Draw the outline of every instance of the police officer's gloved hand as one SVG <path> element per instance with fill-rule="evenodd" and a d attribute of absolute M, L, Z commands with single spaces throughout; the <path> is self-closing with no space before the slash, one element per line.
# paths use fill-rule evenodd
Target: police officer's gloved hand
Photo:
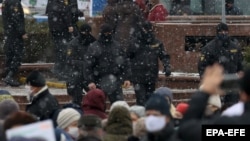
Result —
<path fill-rule="evenodd" d="M 170 76 L 171 74 L 171 70 L 169 66 L 168 66 L 164 68 L 163 72 L 164 72 L 166 77 Z"/>

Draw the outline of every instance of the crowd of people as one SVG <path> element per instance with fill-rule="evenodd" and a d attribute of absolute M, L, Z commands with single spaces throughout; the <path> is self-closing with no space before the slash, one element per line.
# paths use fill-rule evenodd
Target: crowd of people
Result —
<path fill-rule="evenodd" d="M 146 102 L 144 106 L 140 105 L 129 105 L 125 100 L 118 100 L 111 104 L 110 108 L 107 108 L 106 101 L 106 94 L 100 89 L 96 88 L 90 90 L 82 100 L 81 107 L 72 103 L 62 106 L 58 106 L 58 102 L 53 96 L 44 82 L 44 78 L 41 73 L 35 71 L 30 74 L 26 82 L 32 92 L 29 96 L 30 102 L 25 111 L 21 111 L 17 102 L 7 90 L 0 90 L 0 127 L 1 141 L 37 141 L 36 136 L 27 136 L 27 134 L 20 134 L 14 137 L 6 133 L 14 129 L 17 129 L 47 120 L 51 120 L 53 124 L 53 132 L 56 141 L 113 141 L 117 140 L 122 141 L 202 141 L 202 125 L 249 125 L 249 90 L 248 82 L 250 78 L 250 70 L 246 68 L 238 79 L 239 89 L 237 94 L 239 97 L 238 101 L 233 102 L 229 100 L 223 101 L 221 99 L 222 95 L 227 96 L 225 92 L 220 88 L 224 78 L 224 70 L 222 65 L 215 63 L 206 68 L 203 75 L 200 86 L 188 102 L 183 102 L 173 105 L 174 96 L 170 88 L 166 87 L 160 87 L 155 90 Z M 230 106 L 226 105 L 230 102 Z"/>

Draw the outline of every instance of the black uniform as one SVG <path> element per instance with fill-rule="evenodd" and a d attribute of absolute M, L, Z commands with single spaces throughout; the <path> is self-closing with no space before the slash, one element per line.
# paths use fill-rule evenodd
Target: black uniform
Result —
<path fill-rule="evenodd" d="M 55 0 L 50 2 L 48 6 L 47 5 L 48 21 L 50 33 L 52 34 L 52 39 L 54 43 L 55 47 L 54 46 L 55 58 L 55 64 L 54 73 L 60 78 L 64 78 L 64 77 L 67 73 L 66 63 L 67 47 L 67 42 L 71 40 L 72 38 L 72 34 L 68 30 L 69 27 L 73 27 L 72 22 L 72 18 L 70 9 L 69 0 Z"/>
<path fill-rule="evenodd" d="M 142 32 L 135 41 L 131 43 L 131 45 L 127 51 L 128 57 L 130 58 L 131 68 L 132 73 L 131 82 L 133 83 L 135 90 L 137 104 L 140 105 L 144 106 L 145 103 L 150 96 L 155 90 L 155 86 L 157 81 L 159 69 L 159 64 L 158 60 L 160 59 L 164 65 L 166 76 L 168 76 L 171 74 L 170 67 L 170 57 L 166 52 L 164 48 L 164 46 L 162 42 L 156 39 L 152 31 L 149 31 L 152 29 L 152 25 L 150 23 L 146 22 L 143 28 L 147 32 Z"/>
<path fill-rule="evenodd" d="M 97 86 L 103 90 L 108 97 L 111 103 L 111 104 L 116 101 L 119 100 L 123 100 L 123 97 L 122 84 L 124 80 L 129 80 L 130 72 L 130 68 L 126 58 L 126 54 L 125 53 L 117 42 L 112 39 L 112 27 L 108 25 L 104 24 L 101 28 L 100 36 L 97 41 L 90 45 L 86 54 L 85 67 L 85 73 L 84 75 L 87 80 L 88 83 L 94 82 Z M 105 33 L 111 33 L 109 34 L 103 34 Z"/>
<path fill-rule="evenodd" d="M 198 69 L 200 76 L 202 76 L 206 67 L 216 62 L 220 63 L 224 68 L 224 72 L 227 73 L 236 73 L 243 70 L 242 62 L 243 60 L 243 56 L 240 48 L 230 39 L 227 40 L 229 41 L 225 43 L 225 42 L 221 40 L 217 37 L 211 41 L 203 48 L 202 49 L 200 58 L 198 64 Z"/>
<path fill-rule="evenodd" d="M 25 22 L 23 9 L 20 0 L 4 0 L 2 4 L 2 15 L 5 40 L 4 46 L 4 50 L 6 57 L 6 69 L 5 71 L 7 75 L 5 79 L 5 82 L 11 85 L 19 85 L 19 84 L 16 80 L 15 83 L 13 77 L 16 73 L 17 74 L 19 66 L 21 65 L 22 57 L 23 53 L 24 43 L 22 36 L 26 34 L 25 29 Z"/>
<path fill-rule="evenodd" d="M 87 34 L 80 33 L 76 38 L 69 42 L 68 49 L 68 57 L 67 59 L 71 74 L 70 72 L 70 76 L 71 75 L 67 81 L 67 91 L 70 96 L 72 96 L 72 99 L 74 103 L 81 105 L 82 99 L 83 89 L 86 91 L 88 91 L 88 87 L 86 83 L 83 75 L 84 65 L 83 60 L 84 62 L 84 56 L 88 49 L 89 45 L 95 41 L 97 40 L 90 34 L 91 29 L 90 26 L 85 25 L 90 28 L 87 29 L 84 26 L 84 25 L 80 28 L 81 31 L 86 30 L 83 32 Z M 85 29 L 81 29 L 82 27 Z"/>
<path fill-rule="evenodd" d="M 77 0 L 69 0 L 70 2 L 70 8 L 72 19 L 72 24 L 74 28 L 73 36 L 74 34 L 74 36 L 78 36 L 79 32 L 79 29 L 77 25 L 78 19 L 79 17 L 83 17 L 84 16 L 83 12 L 82 12 L 78 9 L 78 5 Z"/>

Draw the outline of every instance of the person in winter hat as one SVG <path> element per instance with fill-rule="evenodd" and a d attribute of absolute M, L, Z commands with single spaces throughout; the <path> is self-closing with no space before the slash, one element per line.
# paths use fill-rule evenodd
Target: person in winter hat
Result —
<path fill-rule="evenodd" d="M 37 117 L 38 120 L 43 120 L 50 119 L 52 118 L 55 111 L 59 109 L 59 105 L 57 99 L 50 93 L 48 88 L 46 84 L 46 81 L 43 75 L 38 71 L 33 71 L 27 76 L 26 81 L 26 85 L 25 87 L 27 91 L 29 103 L 26 107 L 26 111 L 32 114 Z M 55 120 L 54 123 L 55 125 Z"/>
<path fill-rule="evenodd" d="M 79 136 L 78 120 L 79 120 L 81 116 L 79 112 L 72 108 L 67 108 L 60 111 L 60 112 L 57 118 L 57 122 L 58 128 L 62 129 L 68 133 L 69 134 L 70 134 L 73 139 L 76 140 Z"/>
<path fill-rule="evenodd" d="M 156 88 L 156 83 L 158 79 L 159 68 L 159 64 L 162 63 L 163 65 L 163 73 L 164 71 L 166 77 L 170 77 L 171 73 L 170 57 L 165 48 L 163 44 L 160 40 L 156 38 L 153 27 L 152 23 L 146 21 L 140 26 L 140 30 L 131 41 L 131 43 L 129 47 L 126 52 L 127 52 L 127 56 L 129 57 L 131 68 L 132 73 L 131 82 L 133 82 L 136 99 L 136 104 L 138 105 L 145 106 L 146 101 L 147 101 Z"/>
<path fill-rule="evenodd" d="M 7 117 L 6 118 L 4 122 L 4 131 L 7 131 L 8 129 L 12 129 L 20 126 L 29 124 L 34 123 L 38 121 L 35 117 L 28 113 L 24 111 L 18 111 L 16 112 L 15 112 L 11 114 Z"/>
<path fill-rule="evenodd" d="M 121 101 L 117 101 L 112 104 L 110 108 L 110 112 L 111 111 L 116 107 L 120 107 L 119 106 L 125 107 L 128 111 L 129 110 L 129 106 L 127 102 L 125 101 L 119 100 Z"/>
<path fill-rule="evenodd" d="M 152 94 L 152 95 L 148 101 L 146 103 L 145 107 L 146 111 L 146 115 L 145 124 L 147 132 L 147 139 L 149 140 L 153 140 L 157 138 L 159 140 L 169 140 L 173 138 L 174 130 L 174 124 L 172 120 L 172 114 L 171 116 L 169 105 L 165 97 L 156 94 Z"/>
<path fill-rule="evenodd" d="M 110 112 L 107 123 L 106 127 L 104 129 L 106 133 L 105 133 L 104 137 L 104 141 L 117 141 L 115 140 L 123 141 L 127 141 L 127 138 L 132 135 L 133 132 L 132 123 L 128 109 L 122 106 L 117 106 L 119 107 L 116 107 Z"/>
<path fill-rule="evenodd" d="M 200 77 L 202 77 L 205 70 L 208 66 L 212 66 L 214 63 L 218 63 L 223 66 L 223 70 L 225 74 L 231 74 L 242 73 L 243 69 L 243 57 L 242 50 L 237 41 L 233 40 L 233 38 L 229 36 L 229 28 L 227 24 L 222 22 L 219 22 L 215 28 L 216 32 L 216 35 L 214 39 L 209 42 L 202 48 L 199 61 L 198 62 L 198 70 Z"/>
<path fill-rule="evenodd" d="M 171 89 L 167 87 L 161 87 L 157 88 L 154 92 L 154 93 L 162 96 L 166 98 L 170 106 L 170 110 L 172 117 L 177 118 L 175 117 L 176 113 L 176 108 L 172 102 L 173 102 L 173 94 Z"/>
<path fill-rule="evenodd" d="M 131 118 L 134 124 L 134 122 L 135 122 L 140 118 L 145 116 L 145 107 L 138 105 L 134 105 L 129 108 Z"/>
<path fill-rule="evenodd" d="M 14 98 L 12 96 L 9 91 L 5 90 L 0 90 L 0 102 L 4 100 L 9 99 L 13 100 Z"/>
<path fill-rule="evenodd" d="M 88 49 L 89 45 L 95 41 L 96 41 L 95 37 L 93 37 L 91 33 L 92 29 L 90 25 L 87 23 L 83 23 L 80 27 L 80 34 L 69 42 L 67 48 L 67 64 L 70 70 L 70 77 L 66 80 L 67 90 L 68 95 L 72 97 L 72 102 L 77 104 L 82 107 L 82 99 L 84 91 L 86 92 L 89 90 L 83 75 L 84 69 L 83 65 L 84 57 L 85 54 Z"/>
<path fill-rule="evenodd" d="M 11 114 L 20 110 L 19 107 L 18 103 L 12 99 L 6 99 L 0 102 L 0 136 L 2 139 L 2 141 L 5 141 L 6 140 L 5 135 L 3 129 L 3 125 L 6 118 L 8 116 Z"/>
<path fill-rule="evenodd" d="M 94 136 L 101 140 L 103 139 L 104 132 L 102 127 L 102 123 L 100 122 L 102 122 L 101 118 L 97 117 L 99 116 L 93 115 L 85 115 L 81 116 L 81 117 L 78 122 L 78 126 L 80 130 L 80 134 L 79 138 L 89 136 Z"/>
<path fill-rule="evenodd" d="M 82 110 L 84 111 L 84 115 L 90 115 L 88 114 L 95 115 L 96 115 L 102 119 L 106 119 L 107 118 L 106 109 L 106 97 L 104 93 L 101 89 L 94 89 L 89 91 L 88 91 L 84 98 L 83 97 L 83 101 Z"/>

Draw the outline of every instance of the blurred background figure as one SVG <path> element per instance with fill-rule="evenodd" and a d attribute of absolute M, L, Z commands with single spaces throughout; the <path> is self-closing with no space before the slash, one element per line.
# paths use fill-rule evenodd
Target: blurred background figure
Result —
<path fill-rule="evenodd" d="M 24 44 L 24 40 L 22 39 L 27 39 L 28 37 L 25 30 L 25 22 L 23 8 L 20 0 L 3 0 L 2 3 L 2 17 L 4 33 L 4 53 L 6 58 L 5 61 L 4 77 L 6 77 L 2 80 L 8 85 L 13 86 L 19 86 L 21 85 L 17 79 L 16 79 L 19 67 L 21 65 L 23 54 Z"/>
<path fill-rule="evenodd" d="M 159 68 L 159 64 L 162 63 L 164 68 L 163 72 L 164 72 L 166 77 L 170 76 L 171 74 L 170 57 L 167 53 L 162 42 L 156 38 L 155 33 L 154 35 L 153 24 L 148 21 L 145 22 L 141 25 L 140 30 L 137 34 L 137 38 L 133 41 L 132 41 L 130 46 L 127 51 L 127 55 L 130 60 L 132 74 L 131 81 L 134 87 L 136 98 L 136 104 L 139 105 L 144 106 L 146 101 L 150 98 L 151 94 L 155 91 L 156 83 L 158 78 Z"/>
<path fill-rule="evenodd" d="M 67 54 L 67 64 L 69 68 L 70 74 L 68 74 L 69 78 L 66 81 L 67 88 L 67 92 L 72 98 L 72 102 L 79 105 L 80 106 L 82 106 L 82 96 L 84 92 L 82 91 L 89 91 L 88 86 L 83 75 L 84 71 L 84 66 L 83 60 L 84 62 L 84 56 L 88 49 L 89 45 L 95 41 L 96 41 L 95 36 L 94 38 L 91 34 L 92 29 L 90 25 L 86 23 L 85 23 L 80 26 L 80 28 L 79 35 L 68 43 Z"/>
<path fill-rule="evenodd" d="M 147 19 L 148 21 L 153 22 L 166 21 L 166 19 L 169 13 L 167 9 L 164 6 L 164 5 L 160 3 L 160 0 L 149 0 L 148 6 L 149 8 L 149 13 Z"/>
<path fill-rule="evenodd" d="M 235 0 L 226 0 L 226 7 L 225 5 L 226 9 L 226 15 L 243 15 L 243 13 L 239 8 L 235 6 L 234 1 Z"/>
<path fill-rule="evenodd" d="M 93 89 L 98 88 L 102 89 L 112 105 L 116 101 L 124 99 L 123 94 L 122 85 L 126 88 L 130 87 L 130 83 L 129 79 L 131 75 L 131 71 L 127 57 L 125 53 L 122 49 L 119 43 L 113 39 L 113 27 L 107 24 L 103 24 L 100 28 L 100 32 L 97 41 L 90 45 L 85 57 L 84 66 L 85 67 L 84 76 L 88 83 L 89 89 Z"/>
<path fill-rule="evenodd" d="M 26 125 L 37 122 L 38 121 L 35 117 L 28 113 L 24 111 L 18 111 L 16 112 L 15 112 L 11 114 L 7 117 L 6 118 L 4 122 L 4 129 L 5 133 L 8 129 L 11 129 L 25 125 Z"/>
<path fill-rule="evenodd" d="M 11 114 L 20 110 L 18 103 L 15 101 L 8 91 L 4 90 L 0 90 L 0 133 L 1 141 L 6 141 L 6 139 L 3 127 L 5 119 Z"/>
<path fill-rule="evenodd" d="M 66 60 L 67 50 L 67 42 L 68 42 L 72 39 L 72 35 L 74 31 L 72 16 L 71 6 L 69 2 L 69 0 L 64 1 L 58 0 L 50 0 L 48 3 L 46 11 L 48 15 L 48 19 L 49 31 L 52 36 L 52 40 L 54 44 L 55 63 L 54 65 L 53 72 L 58 79 L 61 80 L 66 80 L 67 78 L 67 73 L 68 73 Z"/>
<path fill-rule="evenodd" d="M 118 2 L 118 0 L 107 0 L 107 4 L 104 8 L 103 13 L 102 11 L 102 15 L 104 23 L 109 24 L 112 28 L 113 26 L 113 32 L 115 32 L 117 24 L 118 17 L 116 6 Z"/>

